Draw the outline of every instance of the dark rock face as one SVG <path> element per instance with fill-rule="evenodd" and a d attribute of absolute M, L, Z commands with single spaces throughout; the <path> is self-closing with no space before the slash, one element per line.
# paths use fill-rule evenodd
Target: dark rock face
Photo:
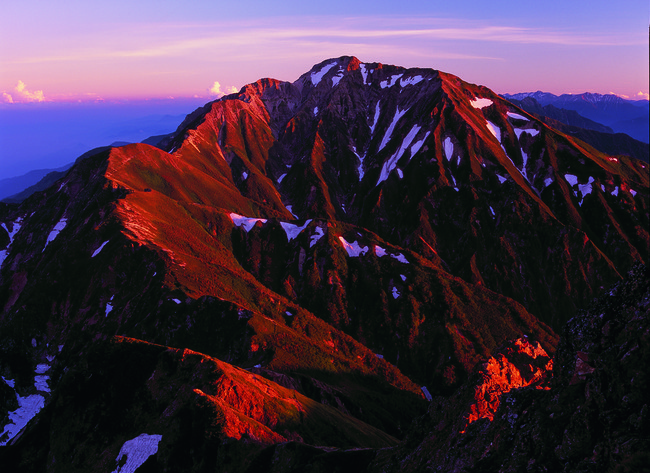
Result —
<path fill-rule="evenodd" d="M 374 450 L 400 441 L 428 408 L 426 398 L 435 396 L 431 406 L 448 405 L 447 434 L 434 445 L 449 445 L 461 429 L 467 440 L 493 416 L 495 425 L 514 387 L 537 393 L 545 385 L 558 338 L 555 332 L 597 293 L 648 255 L 648 177 L 646 164 L 630 158 L 608 156 L 550 128 L 488 90 L 439 71 L 362 63 L 355 58 L 345 57 L 322 62 L 292 84 L 265 78 L 194 112 L 157 148 L 142 143 L 107 149 L 78 161 L 61 181 L 19 204 L 0 206 L 0 403 L 4 420 L 0 458 L 27 471 L 114 471 L 120 461 L 129 464 L 140 450 L 147 471 L 215 471 L 341 469 L 374 461 Z M 585 348 L 578 361 L 577 380 L 594 375 L 593 353 Z M 419 442 L 417 435 L 409 434 L 406 446 Z"/>
<path fill-rule="evenodd" d="M 600 472 L 647 471 L 650 426 L 647 403 L 650 324 L 650 275 L 646 267 L 639 265 L 631 271 L 624 282 L 613 287 L 611 291 L 567 323 L 559 344 L 553 366 L 553 379 L 541 390 L 529 387 L 504 393 L 492 420 L 479 420 L 462 429 L 468 405 L 475 405 L 470 392 L 480 393 L 481 384 L 475 376 L 451 399 L 438 398 L 431 403 L 428 415 L 419 420 L 403 445 L 380 452 L 370 471 L 533 471 Z"/>

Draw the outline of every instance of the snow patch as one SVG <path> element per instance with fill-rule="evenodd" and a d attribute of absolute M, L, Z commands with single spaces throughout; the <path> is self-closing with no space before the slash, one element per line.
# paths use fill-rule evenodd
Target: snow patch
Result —
<path fill-rule="evenodd" d="M 501 130 L 493 123 L 488 120 L 486 120 L 488 130 L 495 136 L 497 140 L 501 143 Z"/>
<path fill-rule="evenodd" d="M 472 100 L 471 99 L 470 103 L 473 107 L 477 109 L 481 109 L 491 105 L 493 104 L 493 101 L 489 99 L 483 98 L 476 98 Z"/>
<path fill-rule="evenodd" d="M 400 81 L 400 86 L 404 87 L 410 85 L 414 85 L 420 82 L 424 79 L 422 76 L 418 75 L 407 78 L 402 78 Z"/>
<path fill-rule="evenodd" d="M 391 123 L 387 129 L 384 137 L 378 149 L 378 152 L 385 147 L 389 140 L 396 125 L 399 120 L 408 110 L 408 108 L 402 111 L 399 110 L 399 107 L 397 107 L 395 115 Z"/>
<path fill-rule="evenodd" d="M 177 305 L 181 304 L 181 301 L 179 299 L 175 298 L 174 298 L 171 300 L 177 304 Z"/>
<path fill-rule="evenodd" d="M 544 180 L 544 186 L 547 187 L 554 181 L 553 177 L 549 177 Z"/>
<path fill-rule="evenodd" d="M 258 222 L 266 223 L 267 219 L 257 218 L 250 218 L 234 213 L 230 213 L 229 215 L 235 225 L 239 227 L 243 226 L 246 232 L 249 232 L 256 224 Z"/>
<path fill-rule="evenodd" d="M 316 107 L 314 107 L 313 112 L 314 115 L 317 115 L 318 113 L 319 109 L 316 105 Z"/>
<path fill-rule="evenodd" d="M 367 80 L 368 72 L 364 63 L 361 63 L 360 66 L 360 71 L 362 75 L 363 80 L 363 84 L 365 85 L 367 84 Z"/>
<path fill-rule="evenodd" d="M 612 192 L 613 197 L 614 196 L 618 196 L 619 187 L 617 185 Z"/>
<path fill-rule="evenodd" d="M 387 253 L 385 249 L 377 245 L 375 245 L 374 248 L 375 253 L 378 257 L 382 257 L 387 255 Z"/>
<path fill-rule="evenodd" d="M 629 190 L 632 196 L 634 197 L 637 193 L 635 190 L 631 189 Z"/>
<path fill-rule="evenodd" d="M 8 412 L 10 423 L 4 426 L 4 430 L 0 435 L 0 446 L 4 446 L 20 432 L 27 424 L 44 406 L 45 397 L 37 394 L 26 396 L 24 398 L 17 394 L 17 398 L 19 406 L 15 411 Z"/>
<path fill-rule="evenodd" d="M 374 132 L 374 130 L 378 122 L 379 117 L 380 113 L 380 104 L 381 103 L 377 102 L 374 117 L 373 122 L 370 126 L 371 136 Z"/>
<path fill-rule="evenodd" d="M 65 227 L 67 223 L 67 218 L 63 218 L 58 222 L 57 223 L 49 234 L 43 250 L 44 251 L 48 244 L 54 240 L 58 235 Z"/>
<path fill-rule="evenodd" d="M 340 69 L 335 76 L 332 77 L 332 86 L 337 86 L 340 81 L 343 78 L 344 72 L 342 69 Z"/>
<path fill-rule="evenodd" d="M 565 176 L 564 176 L 567 182 L 573 187 L 578 184 L 578 180 L 577 176 L 570 174 L 565 174 Z"/>
<path fill-rule="evenodd" d="M 399 74 L 391 76 L 391 78 L 380 82 L 380 86 L 383 90 L 383 88 L 392 87 L 397 81 L 399 79 L 404 75 L 402 74 Z"/>
<path fill-rule="evenodd" d="M 539 130 L 537 130 L 533 128 L 529 129 L 525 129 L 515 128 L 514 130 L 517 137 L 519 139 L 524 132 L 532 136 L 533 137 L 539 134 Z"/>
<path fill-rule="evenodd" d="M 152 455 L 156 454 L 158 450 L 158 445 L 162 438 L 162 435 L 151 435 L 143 433 L 137 437 L 124 443 L 116 459 L 118 465 L 122 462 L 124 456 L 126 460 L 122 466 L 118 466 L 112 473 L 133 473 Z"/>
<path fill-rule="evenodd" d="M 292 209 L 292 205 L 286 205 L 285 208 L 297 219 L 298 217 L 293 213 Z"/>
<path fill-rule="evenodd" d="M 500 182 L 500 184 L 503 184 L 507 179 L 507 178 L 502 176 L 498 174 L 496 174 L 496 175 Z"/>
<path fill-rule="evenodd" d="M 365 254 L 369 250 L 368 246 L 361 247 L 357 241 L 350 243 L 345 240 L 344 237 L 340 236 L 339 239 L 350 257 L 358 257 Z"/>
<path fill-rule="evenodd" d="M 390 256 L 395 259 L 404 264 L 409 264 L 408 260 L 405 258 L 403 254 L 399 253 L 397 255 L 393 255 L 391 254 Z"/>
<path fill-rule="evenodd" d="M 289 242 L 294 239 L 308 226 L 312 219 L 309 219 L 300 227 L 297 225 L 285 222 L 280 223 L 286 234 Z"/>
<path fill-rule="evenodd" d="M 405 275 L 401 274 L 400 273 L 400 278 L 401 278 L 403 282 L 405 282 L 407 278 L 406 277 Z"/>
<path fill-rule="evenodd" d="M 113 310 L 113 308 L 112 304 L 108 303 L 106 304 L 105 313 L 106 318 L 112 310 Z"/>
<path fill-rule="evenodd" d="M 316 226 L 314 230 L 315 230 L 315 234 L 310 237 L 311 238 L 310 243 L 310 248 L 314 246 L 324 235 L 324 231 L 323 230 L 320 226 Z"/>
<path fill-rule="evenodd" d="M 336 62 L 334 62 L 324 66 L 319 70 L 321 71 L 311 73 L 311 81 L 314 86 L 315 86 L 321 81 L 323 77 L 329 70 L 335 66 L 336 66 Z"/>
<path fill-rule="evenodd" d="M 396 299 L 400 297 L 400 294 L 396 287 L 393 287 L 392 290 L 392 295 L 394 299 Z"/>
<path fill-rule="evenodd" d="M 99 254 L 107 243 L 108 243 L 108 240 L 104 242 L 100 245 L 100 247 L 96 249 L 93 253 L 91 257 L 93 258 Z"/>
<path fill-rule="evenodd" d="M 13 242 L 14 237 L 21 227 L 20 223 L 22 222 L 22 217 L 18 217 L 14 223 L 13 221 L 13 230 L 9 231 L 5 223 L 2 223 L 2 227 L 6 230 L 9 236 L 10 241 L 8 245 L 9 247 Z"/>
<path fill-rule="evenodd" d="M 246 180 L 248 177 L 248 173 L 244 171 L 243 173 L 242 171 L 242 176 L 243 180 Z"/>
<path fill-rule="evenodd" d="M 446 159 L 448 160 L 452 159 L 454 146 L 452 141 L 450 137 L 448 137 L 443 141 L 443 146 Z"/>
<path fill-rule="evenodd" d="M 427 131 L 422 139 L 414 143 L 411 148 L 411 158 L 420 150 L 425 141 L 428 137 L 431 131 Z"/>
<path fill-rule="evenodd" d="M 380 359 L 383 359 L 384 358 L 383 355 L 377 354 L 375 354 L 376 357 Z"/>
<path fill-rule="evenodd" d="M 526 153 L 522 150 L 521 149 L 523 161 L 521 172 L 525 179 L 529 181 L 530 182 L 527 175 L 526 164 L 527 166 L 528 157 Z"/>
<path fill-rule="evenodd" d="M 529 119 L 519 114 L 512 112 L 507 112 L 507 116 L 511 118 L 520 120 L 524 120 L 528 121 Z"/>
<path fill-rule="evenodd" d="M 379 185 L 382 181 L 386 180 L 391 171 L 397 166 L 397 163 L 403 154 L 410 145 L 420 129 L 419 125 L 415 125 L 404 139 L 400 147 L 397 152 L 384 163 L 381 170 L 379 178 L 376 185 Z M 401 178 L 404 175 L 400 175 Z"/>
<path fill-rule="evenodd" d="M 432 401 L 432 397 L 428 390 L 425 386 L 422 386 L 421 388 L 422 392 L 427 400 L 428 401 Z"/>

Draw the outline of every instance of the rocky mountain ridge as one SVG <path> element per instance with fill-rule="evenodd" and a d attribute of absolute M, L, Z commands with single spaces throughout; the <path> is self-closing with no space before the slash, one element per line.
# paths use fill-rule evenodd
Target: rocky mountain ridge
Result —
<path fill-rule="evenodd" d="M 435 70 L 401 68 L 344 57 L 321 62 L 293 83 L 264 79 L 196 110 L 159 148 L 142 143 L 104 150 L 78 162 L 61 181 L 19 204 L 2 207 L 0 237 L 0 370 L 7 423 L 0 440 L 8 446 L 0 454 L 29 471 L 113 471 L 132 445 L 147 445 L 150 471 L 172 471 L 183 463 L 188 471 L 246 471 L 277 455 L 291 460 L 331 452 L 362 463 L 373 453 L 346 450 L 394 445 L 427 409 L 429 397 L 452 395 L 472 376 L 474 369 L 506 343 L 525 336 L 550 355 L 556 350 L 558 329 L 592 298 L 648 256 L 648 165 L 628 157 L 604 155 L 573 137 L 554 130 L 487 89 Z M 17 419 L 30 403 L 43 409 L 21 434 Z M 34 441 L 50 437 L 50 429 L 66 433 L 35 448 Z"/>

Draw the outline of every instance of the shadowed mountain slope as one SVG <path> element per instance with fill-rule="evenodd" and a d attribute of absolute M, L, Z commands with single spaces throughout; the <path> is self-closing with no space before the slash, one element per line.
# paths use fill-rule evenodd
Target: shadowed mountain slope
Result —
<path fill-rule="evenodd" d="M 450 395 L 503 343 L 526 336 L 552 355 L 558 339 L 554 332 L 606 286 L 648 255 L 648 165 L 632 158 L 607 156 L 573 137 L 555 131 L 487 89 L 435 70 L 401 68 L 344 57 L 320 63 L 293 83 L 264 79 L 196 110 L 158 148 L 142 143 L 104 150 L 81 161 L 49 189 L 0 210 L 0 371 L 8 421 L 2 438 L 11 461 L 50 471 L 114 471 L 119 451 L 142 441 L 157 453 L 147 461 L 163 469 L 187 462 L 190 471 L 208 471 L 246 457 L 233 471 L 243 471 L 256 454 L 260 463 L 280 443 L 289 440 L 319 448 L 287 447 L 297 455 L 323 448 L 379 447 L 393 444 L 424 411 L 430 395 Z M 51 431 L 69 432 L 67 440 L 45 443 L 31 461 L 24 452 Z M 105 410 L 134 416 L 110 431 L 103 428 Z M 18 417 L 30 419 L 23 406 L 45 406 L 21 437 Z M 65 413 L 77 404 L 85 420 L 74 424 Z M 75 449 L 86 452 L 65 463 L 51 461 Z M 134 383 L 121 384 L 118 373 L 123 370 Z M 114 386 L 102 395 L 99 385 Z"/>

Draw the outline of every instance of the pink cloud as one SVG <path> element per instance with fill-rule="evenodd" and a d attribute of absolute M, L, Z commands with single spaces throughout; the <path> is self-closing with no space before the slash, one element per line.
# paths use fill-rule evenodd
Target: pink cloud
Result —
<path fill-rule="evenodd" d="M 217 81 L 215 81 L 209 91 L 210 94 L 219 97 L 228 94 L 236 93 L 240 90 L 236 88 L 238 87 L 233 86 L 227 87 L 225 91 L 224 92 L 221 88 L 221 84 Z"/>
<path fill-rule="evenodd" d="M 11 94 L 3 90 L 2 97 L 2 101 L 5 103 L 16 103 L 39 102 L 47 101 L 42 90 L 32 92 L 28 90 L 26 84 L 20 79 Z"/>

